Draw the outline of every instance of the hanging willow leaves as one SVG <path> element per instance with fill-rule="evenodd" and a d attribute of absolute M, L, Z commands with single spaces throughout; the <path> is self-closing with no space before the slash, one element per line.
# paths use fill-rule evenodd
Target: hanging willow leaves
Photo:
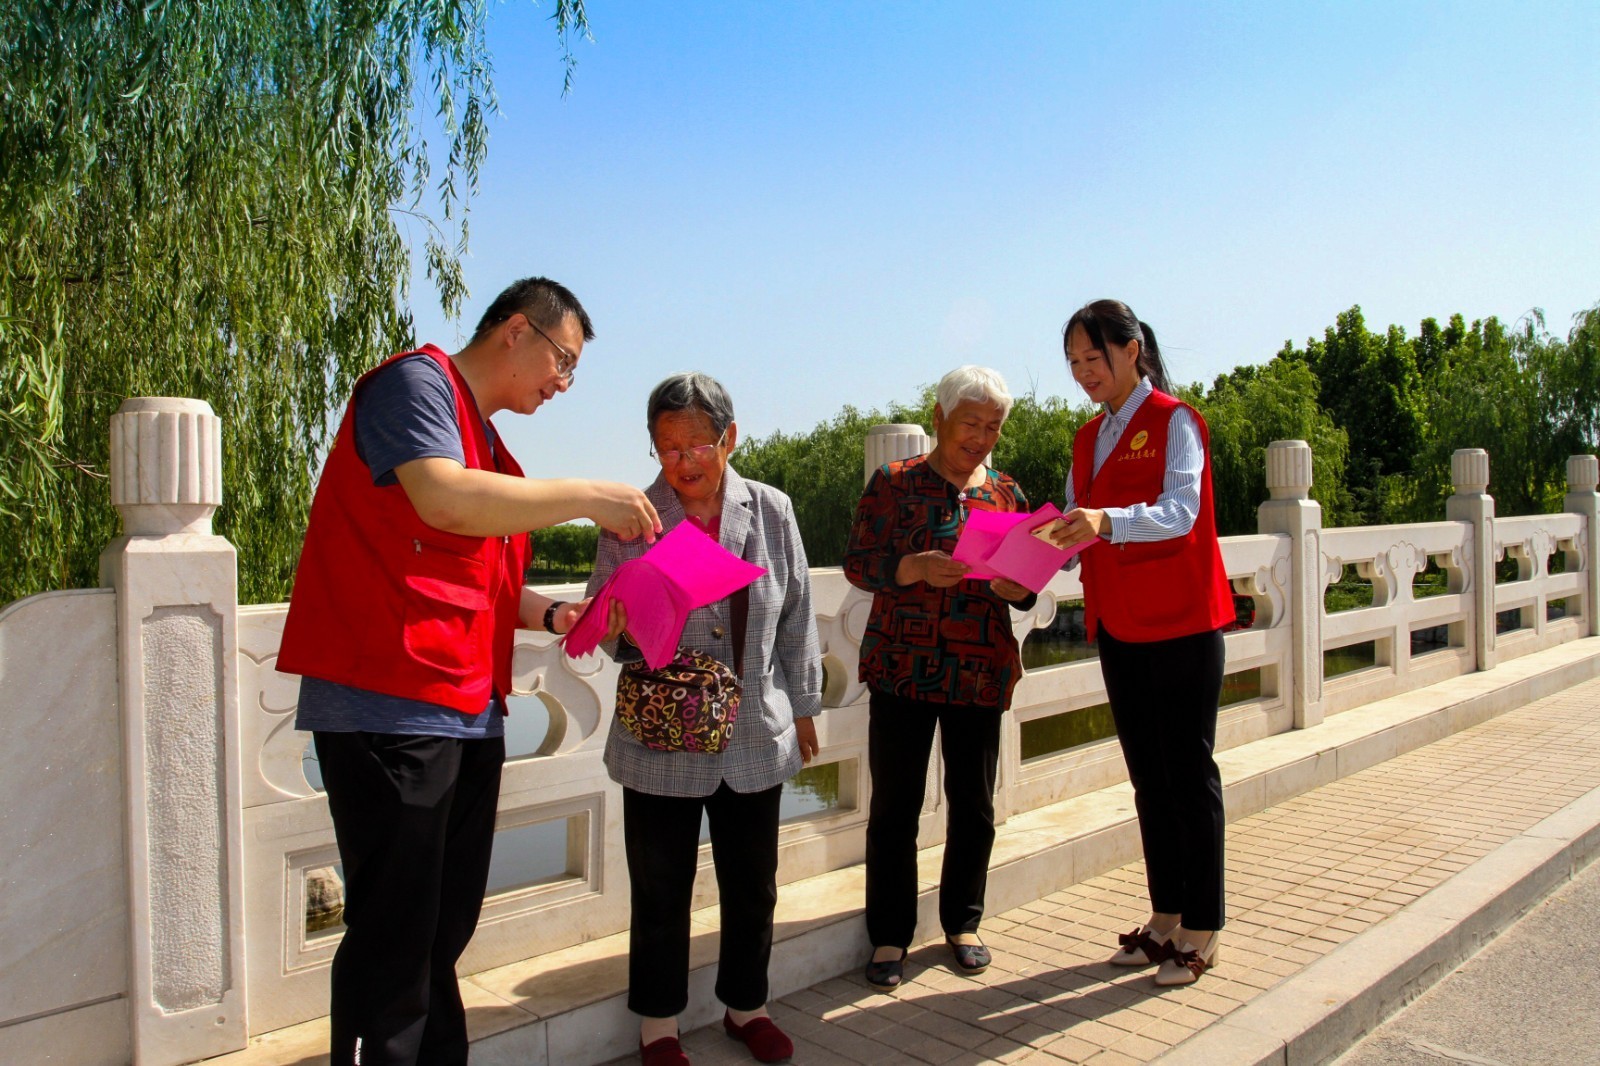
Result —
<path fill-rule="evenodd" d="M 224 421 L 225 496 L 216 527 L 239 547 L 241 596 L 248 602 L 287 597 L 317 465 L 352 380 L 382 356 L 410 341 L 410 253 L 397 221 L 423 220 L 427 271 L 448 314 L 460 309 L 466 212 L 486 152 L 486 119 L 495 109 L 483 0 L 289 0 L 274 4 L 229 0 L 131 3 L 21 0 L 0 6 L 0 440 L 0 604 L 34 591 L 96 584 L 97 553 L 119 528 L 104 485 L 108 419 L 125 396 L 172 395 L 205 398 Z M 587 31 L 581 0 L 554 0 L 552 19 L 571 83 L 573 36 Z M 431 109 L 441 143 L 429 143 L 420 119 Z"/>

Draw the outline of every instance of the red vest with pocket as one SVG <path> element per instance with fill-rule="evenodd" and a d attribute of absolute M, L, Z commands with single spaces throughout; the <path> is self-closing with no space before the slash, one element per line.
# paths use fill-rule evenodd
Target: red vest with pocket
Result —
<path fill-rule="evenodd" d="M 1183 536 L 1155 542 L 1114 544 L 1099 539 L 1080 556 L 1088 637 L 1093 640 L 1102 621 L 1118 640 L 1136 642 L 1158 641 L 1216 630 L 1235 620 L 1234 605 L 1215 530 L 1207 426 L 1198 413 L 1191 409 L 1207 459 L 1201 478 L 1199 511 L 1190 532 Z M 1073 451 L 1074 494 L 1078 506 L 1098 509 L 1155 503 L 1163 489 L 1168 432 L 1172 413 L 1184 403 L 1165 393 L 1153 390 L 1137 411 L 1097 475 L 1093 473 L 1096 437 L 1105 414 L 1097 416 L 1077 431 Z"/>
<path fill-rule="evenodd" d="M 363 384 L 380 366 L 357 382 L 315 492 L 276 669 L 380 693 L 419 700 L 471 714 L 485 712 L 494 693 L 509 694 L 513 637 L 518 620 L 522 584 L 530 553 L 527 535 L 478 537 L 443 532 L 423 522 L 399 483 L 378 487 L 355 445 L 355 407 Z M 466 467 L 521 477 L 523 472 L 501 442 L 493 451 L 469 388 L 446 353 L 430 344 L 418 350 L 443 367 L 452 385 Z M 412 353 L 400 353 L 381 366 Z"/>

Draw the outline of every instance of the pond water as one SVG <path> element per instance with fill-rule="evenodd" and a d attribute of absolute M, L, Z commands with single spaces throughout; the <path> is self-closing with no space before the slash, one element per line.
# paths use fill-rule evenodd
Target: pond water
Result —
<path fill-rule="evenodd" d="M 505 829 L 496 835 L 486 894 L 492 895 L 581 875 L 582 852 L 568 853 L 568 818 Z M 841 765 L 830 763 L 805 769 L 785 784 L 780 799 L 780 823 L 794 821 L 839 807 Z M 535 751 L 548 730 L 548 712 L 537 698 L 516 698 L 507 721 L 508 760 Z M 333 915 L 307 916 L 307 937 L 334 935 L 344 927 Z M 308 780 L 319 792 L 323 789 L 320 770 L 308 733 L 303 765 Z M 709 840 L 708 822 L 702 818 L 701 841 Z M 342 863 L 332 867 L 342 883 Z"/>

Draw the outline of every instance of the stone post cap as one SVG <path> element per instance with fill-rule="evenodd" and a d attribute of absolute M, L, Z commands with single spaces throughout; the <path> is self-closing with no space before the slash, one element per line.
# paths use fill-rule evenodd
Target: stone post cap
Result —
<path fill-rule="evenodd" d="M 1567 461 L 1567 480 L 1569 493 L 1594 492 L 1600 484 L 1600 460 L 1594 455 L 1571 455 Z"/>
<path fill-rule="evenodd" d="M 204 400 L 168 397 L 138 397 L 125 400 L 110 420 L 110 498 L 122 517 L 127 536 L 211 532 L 211 515 L 222 500 L 221 421 Z"/>
<path fill-rule="evenodd" d="M 888 462 L 920 456 L 929 451 L 930 439 L 921 425 L 913 424 L 879 424 L 868 429 L 865 441 L 864 470 L 864 482 L 869 481 L 874 471 Z"/>
<path fill-rule="evenodd" d="M 1486 450 L 1479 448 L 1467 448 L 1454 450 L 1450 463 L 1455 495 L 1480 495 L 1486 492 L 1489 482 L 1489 456 Z"/>
<path fill-rule="evenodd" d="M 1307 442 L 1300 440 L 1280 440 L 1269 443 L 1265 454 L 1267 486 L 1272 499 L 1307 499 L 1313 482 L 1312 452 Z"/>

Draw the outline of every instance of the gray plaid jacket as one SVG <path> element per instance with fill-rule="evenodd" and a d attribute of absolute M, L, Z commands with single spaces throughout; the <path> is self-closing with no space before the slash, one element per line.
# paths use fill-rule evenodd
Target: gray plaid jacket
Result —
<path fill-rule="evenodd" d="M 768 485 L 743 479 L 730 465 L 725 472 L 719 541 L 726 549 L 769 571 L 751 586 L 744 657 L 743 690 L 730 748 L 718 755 L 655 751 L 641 744 L 614 716 L 603 757 L 611 777 L 626 787 L 650 794 L 691 797 L 711 795 L 724 780 L 739 793 L 766 790 L 792 777 L 802 766 L 793 719 L 820 714 L 822 681 L 821 652 L 812 603 L 807 562 L 789 497 Z M 680 642 L 734 666 L 728 599 L 690 612 Z M 587 593 L 592 595 L 620 564 L 643 554 L 647 546 L 641 539 L 625 542 L 603 531 Z M 659 476 L 645 492 L 659 514 L 665 533 L 687 518 L 674 490 Z M 628 644 L 621 655 L 614 643 L 605 647 L 619 661 L 639 653 Z"/>

